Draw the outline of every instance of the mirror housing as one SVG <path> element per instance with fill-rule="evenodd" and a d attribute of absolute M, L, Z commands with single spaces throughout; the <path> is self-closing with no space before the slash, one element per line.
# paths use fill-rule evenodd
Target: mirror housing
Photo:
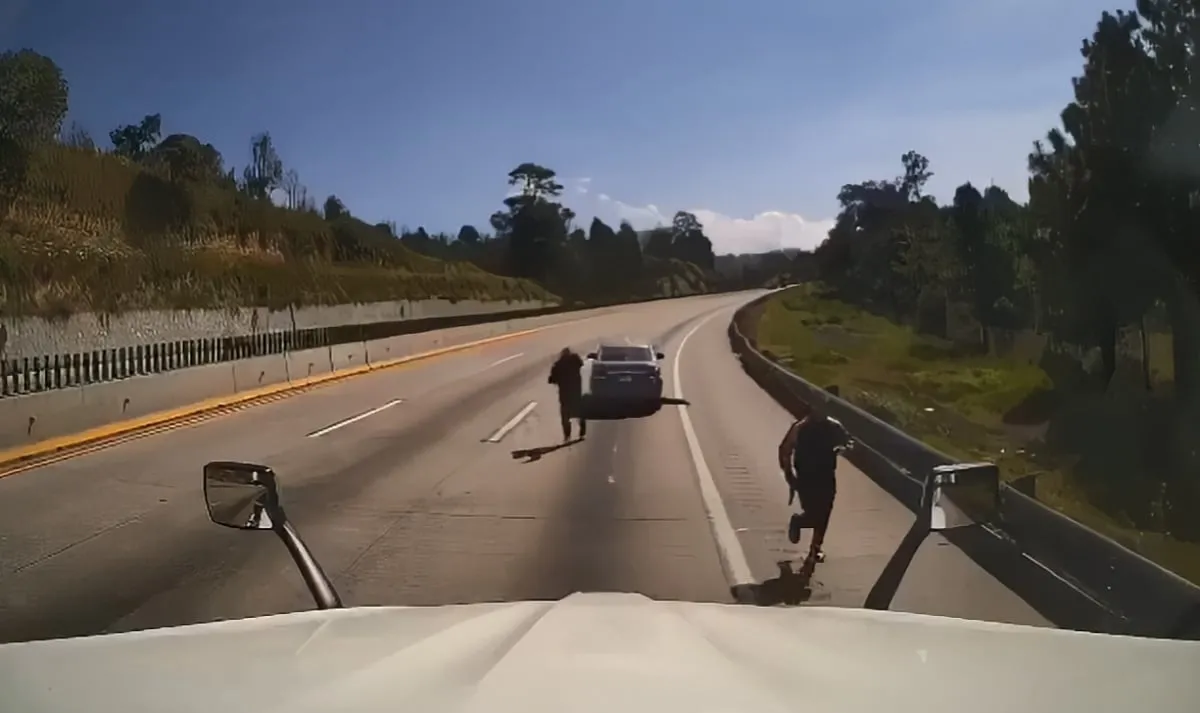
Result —
<path fill-rule="evenodd" d="M 663 360 L 667 357 L 661 352 L 655 352 L 655 358 L 659 360 Z"/>
<path fill-rule="evenodd" d="M 589 360 L 593 360 L 597 359 L 598 355 L 596 352 L 590 352 L 585 356 Z"/>
<path fill-rule="evenodd" d="M 279 492 L 275 473 L 267 466 L 232 461 L 215 461 L 204 465 L 204 495 L 210 520 L 216 524 L 236 529 L 251 530 L 273 530 L 284 525 L 283 511 L 279 506 Z"/>
<path fill-rule="evenodd" d="M 999 467 L 992 463 L 981 462 L 952 464 L 935 467 L 928 476 L 921 503 L 930 514 L 930 531 L 941 531 L 995 521 L 999 512 Z"/>

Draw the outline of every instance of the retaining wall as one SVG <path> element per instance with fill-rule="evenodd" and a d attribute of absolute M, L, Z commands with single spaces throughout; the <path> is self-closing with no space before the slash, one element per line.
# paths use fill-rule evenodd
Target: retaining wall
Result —
<path fill-rule="evenodd" d="M 308 307 L 275 311 L 261 306 L 232 310 L 142 311 L 117 314 L 78 314 L 59 321 L 36 318 L 0 318 L 0 358 L 17 359 L 129 347 L 140 344 L 202 339 L 218 339 L 264 333 L 337 327 L 349 324 L 368 324 L 540 310 L 553 305 L 540 302 L 485 302 L 474 300 L 451 301 L 442 299 Z"/>

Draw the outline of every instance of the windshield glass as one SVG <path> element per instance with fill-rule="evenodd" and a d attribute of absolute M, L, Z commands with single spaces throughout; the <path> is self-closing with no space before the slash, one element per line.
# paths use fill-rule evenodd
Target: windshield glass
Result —
<path fill-rule="evenodd" d="M 1152 604 L 1200 602 L 1200 385 L 1200 4 L 1199 0 L 709 1 L 264 2 L 260 0 L 0 0 L 0 642 L 93 635 L 309 609 L 282 542 L 210 523 L 200 496 L 205 462 L 240 459 L 273 469 L 287 517 L 243 499 L 215 507 L 230 522 L 286 523 L 304 537 L 348 606 L 425 606 L 557 599 L 575 592 L 630 592 L 678 602 L 861 608 L 911 531 L 926 538 L 893 609 L 1036 626 L 1160 632 L 1177 616 Z M 986 463 L 952 496 L 929 479 L 945 464 Z M 814 409 L 838 419 L 853 446 L 832 430 L 792 431 Z"/>
<path fill-rule="evenodd" d="M 598 356 L 598 361 L 609 362 L 641 362 L 653 360 L 653 351 L 646 347 L 628 346 L 605 346 L 600 349 Z"/>

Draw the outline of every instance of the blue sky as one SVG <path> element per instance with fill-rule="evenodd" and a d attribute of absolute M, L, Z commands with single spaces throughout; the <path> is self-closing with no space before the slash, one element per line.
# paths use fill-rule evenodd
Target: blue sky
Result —
<path fill-rule="evenodd" d="M 229 164 L 245 165 L 250 135 L 269 129 L 283 158 L 317 197 L 335 193 L 361 218 L 455 232 L 464 221 L 483 227 L 506 193 L 505 174 L 521 161 L 536 161 L 557 170 L 567 187 L 564 200 L 584 218 L 627 219 L 643 229 L 681 209 L 697 212 L 720 252 L 811 246 L 823 238 L 841 184 L 896 175 L 901 153 L 913 148 L 929 156 L 935 175 L 929 189 L 944 200 L 960 182 L 996 183 L 1025 198 L 1025 160 L 1032 142 L 1054 125 L 1081 64 L 1079 48 L 1104 9 L 1134 5 L 1086 0 L 529 0 L 0 0 L 0 48 L 33 48 L 57 60 L 71 84 L 71 116 L 101 141 L 114 126 L 160 111 L 165 133 L 190 132 L 219 147 Z"/>

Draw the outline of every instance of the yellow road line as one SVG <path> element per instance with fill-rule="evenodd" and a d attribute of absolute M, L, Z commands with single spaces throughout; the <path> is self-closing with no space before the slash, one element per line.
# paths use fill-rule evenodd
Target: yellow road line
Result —
<path fill-rule="evenodd" d="M 205 400 L 197 403 L 91 429 L 79 433 L 49 439 L 36 443 L 0 451 L 0 467 L 12 466 L 0 473 L 0 478 L 141 438 L 188 426 L 254 406 L 283 399 L 315 387 L 366 373 L 405 365 L 533 334 L 553 327 L 562 326 L 568 322 L 529 329 L 379 362 L 260 388 L 237 394 Z"/>

